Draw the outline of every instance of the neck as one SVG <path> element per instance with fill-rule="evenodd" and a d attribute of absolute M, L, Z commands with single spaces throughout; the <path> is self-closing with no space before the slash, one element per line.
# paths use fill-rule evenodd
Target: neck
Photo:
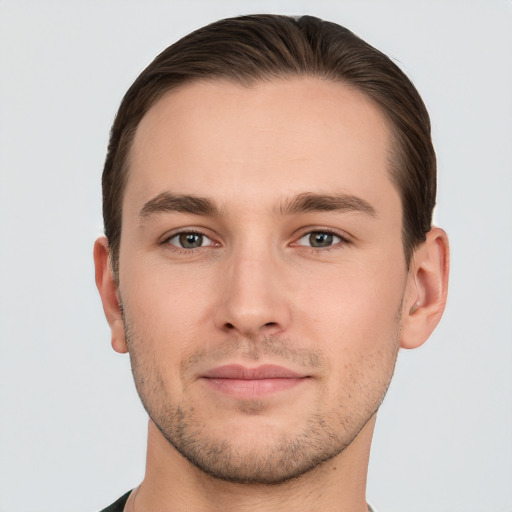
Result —
<path fill-rule="evenodd" d="M 226 482 L 206 474 L 194 466 L 173 448 L 162 435 L 152 421 L 149 422 L 146 475 L 136 494 L 136 500 L 131 499 L 126 510 L 140 512 L 155 510 L 162 512 L 172 512 L 184 510 L 193 510 L 199 512 L 224 512 L 234 510 L 241 512 L 276 511 L 286 509 L 301 512 L 320 510 L 327 512 L 367 512 L 365 495 L 367 470 L 370 447 L 375 421 L 375 415 L 368 422 L 349 446 L 335 457 L 302 476 L 282 484 L 270 485 L 243 484 Z"/>

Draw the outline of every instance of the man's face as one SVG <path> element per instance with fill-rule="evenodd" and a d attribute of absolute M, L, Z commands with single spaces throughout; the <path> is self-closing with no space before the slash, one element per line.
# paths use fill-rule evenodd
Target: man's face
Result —
<path fill-rule="evenodd" d="M 401 239 L 402 215 L 399 195 L 390 180 L 388 168 L 391 140 L 384 117 L 370 99 L 345 85 L 311 78 L 259 83 L 247 89 L 221 81 L 191 84 L 166 94 L 142 119 L 134 139 L 123 207 L 118 294 L 123 307 L 126 336 L 137 387 L 145 407 L 161 432 L 178 451 L 205 472 L 226 480 L 248 482 L 279 482 L 297 476 L 342 453 L 377 410 L 391 379 L 399 344 L 403 297 L 409 282 Z"/>

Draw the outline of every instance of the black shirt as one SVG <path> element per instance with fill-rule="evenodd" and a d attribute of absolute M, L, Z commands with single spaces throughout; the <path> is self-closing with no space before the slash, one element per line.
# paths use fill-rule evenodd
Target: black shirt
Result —
<path fill-rule="evenodd" d="M 102 512 L 123 512 L 125 506 L 128 498 L 132 491 L 129 491 L 115 502 L 106 508 L 101 511 Z"/>

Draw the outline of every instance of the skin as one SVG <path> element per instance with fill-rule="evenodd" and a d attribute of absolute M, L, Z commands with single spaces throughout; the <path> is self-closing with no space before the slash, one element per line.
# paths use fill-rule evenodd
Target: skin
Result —
<path fill-rule="evenodd" d="M 130 155 L 130 168 L 123 205 L 118 283 L 111 274 L 107 241 L 101 237 L 95 244 L 96 280 L 111 329 L 114 350 L 130 353 L 137 389 L 150 416 L 146 477 L 126 509 L 170 511 L 257 510 L 366 510 L 365 493 L 367 465 L 376 412 L 390 383 L 399 347 L 413 348 L 422 344 L 438 323 L 445 305 L 448 269 L 448 247 L 445 232 L 433 227 L 407 269 L 401 239 L 402 216 L 400 198 L 388 175 L 391 136 L 383 115 L 368 97 L 340 83 L 305 78 L 259 83 L 247 88 L 220 81 L 193 83 L 168 93 L 149 110 L 138 127 Z M 252 368 L 274 363 L 299 375 L 291 387 L 263 394 L 259 387 L 227 393 L 206 376 L 212 369 L 231 364 Z M 314 201 L 303 201 L 307 194 L 316 196 Z"/>

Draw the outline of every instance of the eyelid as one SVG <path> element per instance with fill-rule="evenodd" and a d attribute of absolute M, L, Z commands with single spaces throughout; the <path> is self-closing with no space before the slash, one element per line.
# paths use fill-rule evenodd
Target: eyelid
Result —
<path fill-rule="evenodd" d="M 312 248 L 316 250 L 326 250 L 337 247 L 340 245 L 347 245 L 352 243 L 351 237 L 346 234 L 330 228 L 314 227 L 310 227 L 303 230 L 302 229 L 300 234 L 291 245 L 293 246 L 308 247 Z M 316 247 L 306 244 L 298 243 L 303 239 L 309 236 L 314 233 L 322 233 L 331 235 L 340 240 L 329 246 L 321 247 Z"/>
<path fill-rule="evenodd" d="M 183 232 L 175 235 L 169 238 L 167 241 L 170 244 L 181 249 L 187 249 L 191 250 L 209 246 L 213 245 L 214 243 L 210 238 L 205 235 L 199 233 L 189 232 Z M 177 239 L 183 234 L 188 235 L 197 235 L 202 237 L 202 242 L 203 242 L 199 247 L 195 248 L 188 248 L 180 246 L 178 243 L 173 243 L 172 240 Z M 205 242 L 210 242 L 208 243 L 203 243 Z"/>
<path fill-rule="evenodd" d="M 160 245 L 170 245 L 174 249 L 189 252 L 203 248 L 213 246 L 217 247 L 221 245 L 220 243 L 215 240 L 212 236 L 205 233 L 205 230 L 198 228 L 180 228 L 164 235 L 161 240 Z M 186 248 L 181 246 L 177 243 L 172 243 L 171 240 L 175 239 L 181 235 L 185 234 L 190 234 L 199 235 L 203 237 L 203 242 L 208 241 L 209 243 L 200 246 L 196 248 Z"/>

